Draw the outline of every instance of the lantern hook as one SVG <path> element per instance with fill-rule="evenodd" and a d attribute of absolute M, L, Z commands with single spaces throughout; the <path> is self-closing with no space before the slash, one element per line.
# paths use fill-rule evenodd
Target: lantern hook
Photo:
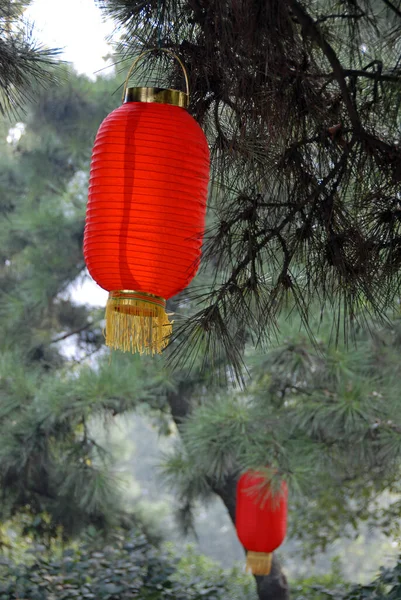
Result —
<path fill-rule="evenodd" d="M 137 65 L 142 58 L 146 55 L 154 51 L 156 49 L 152 48 L 144 51 L 135 59 L 129 70 L 126 78 L 124 84 L 122 99 L 124 101 L 125 96 L 128 85 L 128 82 Z M 158 50 L 162 51 L 168 54 L 174 58 L 179 64 L 182 69 L 184 75 L 186 87 L 186 93 L 189 100 L 190 93 L 188 73 L 183 63 L 179 57 L 171 50 L 167 48 L 159 48 Z"/>

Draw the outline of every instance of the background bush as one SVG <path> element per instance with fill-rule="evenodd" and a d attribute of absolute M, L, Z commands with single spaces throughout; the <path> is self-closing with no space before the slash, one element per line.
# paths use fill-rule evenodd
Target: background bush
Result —
<path fill-rule="evenodd" d="M 127 537 L 121 536 L 100 551 L 94 551 L 90 544 L 84 544 L 64 550 L 57 559 L 53 553 L 41 553 L 36 555 L 33 563 L 17 563 L 9 559 L 3 559 L 0 568 L 0 600 L 129 600 L 135 599 L 159 600 L 171 598 L 175 600 L 218 600 L 222 599 L 239 600 L 256 600 L 253 579 L 234 570 L 226 571 L 218 567 L 209 559 L 198 555 L 189 547 L 187 557 L 180 558 L 172 553 L 167 546 L 159 548 L 151 544 L 143 534 L 132 534 Z"/>

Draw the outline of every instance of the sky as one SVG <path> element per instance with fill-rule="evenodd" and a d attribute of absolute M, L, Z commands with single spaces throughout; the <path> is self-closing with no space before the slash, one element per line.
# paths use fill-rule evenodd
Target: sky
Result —
<path fill-rule="evenodd" d="M 48 46 L 53 47 L 64 48 L 62 59 L 73 62 L 76 69 L 79 73 L 84 73 L 91 77 L 105 66 L 103 57 L 110 51 L 105 38 L 113 32 L 113 25 L 111 21 L 105 22 L 99 9 L 95 4 L 95 0 L 34 0 L 25 13 L 26 18 L 35 24 L 36 38 Z"/>

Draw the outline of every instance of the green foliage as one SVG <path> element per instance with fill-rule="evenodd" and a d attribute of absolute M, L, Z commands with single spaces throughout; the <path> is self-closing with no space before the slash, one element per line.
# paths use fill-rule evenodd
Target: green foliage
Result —
<path fill-rule="evenodd" d="M 178 491 L 185 525 L 191 522 L 190 514 L 197 498 L 208 498 L 205 489 L 223 485 L 226 479 L 248 468 L 263 469 L 275 485 L 283 476 L 290 482 L 292 514 L 290 532 L 303 541 L 305 551 L 317 552 L 339 536 L 355 536 L 362 522 L 382 527 L 387 534 L 397 534 L 399 523 L 401 426 L 398 395 L 399 343 L 400 320 L 396 319 L 385 327 L 372 324 L 370 332 L 360 328 L 354 349 L 340 344 L 335 349 L 330 340 L 331 313 L 321 314 L 319 336 L 315 345 L 301 332 L 296 321 L 289 324 L 282 320 L 283 337 L 261 356 L 249 350 L 246 356 L 251 378 L 244 392 L 234 387 L 198 401 L 196 392 L 192 391 L 194 400 L 192 411 L 180 428 L 182 442 L 165 460 L 165 475 Z M 391 497 L 384 500 L 382 493 L 391 490 Z"/>
<path fill-rule="evenodd" d="M 89 545 L 82 545 L 63 551 L 59 558 L 37 555 L 33 564 L 16 564 L 11 561 L 4 561 L 0 568 L 0 600 L 15 600 L 19 598 L 29 598 L 29 600 L 46 600 L 53 598 L 68 600 L 75 598 L 79 600 L 129 600 L 134 597 L 143 600 L 164 600 L 168 598 L 176 600 L 222 600 L 228 598 L 232 600 L 252 600 L 256 598 L 252 578 L 242 576 L 236 572 L 226 572 L 215 567 L 202 557 L 198 557 L 191 550 L 188 557 L 181 560 L 170 551 L 158 549 L 147 541 L 146 537 L 140 534 L 133 534 L 129 537 L 116 536 L 112 544 L 96 551 Z"/>
<path fill-rule="evenodd" d="M 305 578 L 292 584 L 292 592 L 294 600 L 329 600 L 330 598 L 340 600 L 349 587 L 343 582 L 341 570 L 337 559 L 332 562 L 332 567 L 330 572 L 324 575 Z"/>
<path fill-rule="evenodd" d="M 396 600 L 401 597 L 401 562 L 400 558 L 396 565 L 393 569 L 382 569 L 379 577 L 374 581 L 367 585 L 355 586 L 349 593 L 344 595 L 344 600 Z"/>
<path fill-rule="evenodd" d="M 235 568 L 229 571 L 225 571 L 209 558 L 198 554 L 188 545 L 184 556 L 178 563 L 176 572 L 170 578 L 189 590 L 188 598 L 197 598 L 210 593 L 212 598 L 228 598 L 231 600 L 253 600 L 256 598 L 255 593 L 255 585 L 252 577 L 241 572 Z"/>
<path fill-rule="evenodd" d="M 143 384 L 145 366 L 139 358 L 129 360 L 129 369 L 126 357 L 117 357 L 109 364 L 108 359 L 99 360 L 96 369 L 85 367 L 74 370 L 59 370 L 53 374 L 43 370 L 40 366 L 30 366 L 28 373 L 18 354 L 3 354 L 0 364 L 0 395 L 2 399 L 0 415 L 0 432 L 3 441 L 0 450 L 0 479 L 4 493 L 0 514 L 4 520 L 28 504 L 33 515 L 47 511 L 52 517 L 51 527 L 63 526 L 66 535 L 76 532 L 91 522 L 106 529 L 115 525 L 124 513 L 121 498 L 121 486 L 117 475 L 112 472 L 109 453 L 93 438 L 88 423 L 95 414 L 107 421 L 113 415 L 132 410 L 141 403 L 152 403 L 155 391 L 150 392 L 151 380 L 147 386 Z"/>
<path fill-rule="evenodd" d="M 337 600 L 398 600 L 401 596 L 401 559 L 399 559 L 396 565 L 390 569 L 381 569 L 380 574 L 374 581 L 366 585 L 351 586 L 342 584 L 340 574 L 335 570 L 330 575 L 319 578 L 312 578 L 305 580 L 293 586 L 294 600 L 327 600 L 331 598 Z"/>

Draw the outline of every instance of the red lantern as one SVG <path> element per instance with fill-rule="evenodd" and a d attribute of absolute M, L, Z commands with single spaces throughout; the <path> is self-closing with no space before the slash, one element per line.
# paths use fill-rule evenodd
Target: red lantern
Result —
<path fill-rule="evenodd" d="M 209 151 L 206 138 L 200 127 L 185 109 L 189 99 L 188 93 L 158 88 L 127 88 L 123 105 L 108 115 L 99 128 L 92 153 L 84 242 L 84 256 L 90 274 L 101 287 L 110 292 L 106 312 L 106 344 L 124 351 L 158 353 L 167 345 L 171 327 L 165 308 L 166 300 L 185 288 L 193 278 L 199 266 L 204 229 L 209 172 Z"/>
<path fill-rule="evenodd" d="M 283 480 L 280 490 L 273 494 L 265 476 L 261 473 L 249 471 L 241 476 L 237 485 L 236 514 L 236 528 L 238 537 L 242 545 L 247 551 L 247 570 L 251 570 L 254 575 L 266 575 L 270 573 L 273 552 L 283 543 L 286 533 L 288 486 Z"/>

